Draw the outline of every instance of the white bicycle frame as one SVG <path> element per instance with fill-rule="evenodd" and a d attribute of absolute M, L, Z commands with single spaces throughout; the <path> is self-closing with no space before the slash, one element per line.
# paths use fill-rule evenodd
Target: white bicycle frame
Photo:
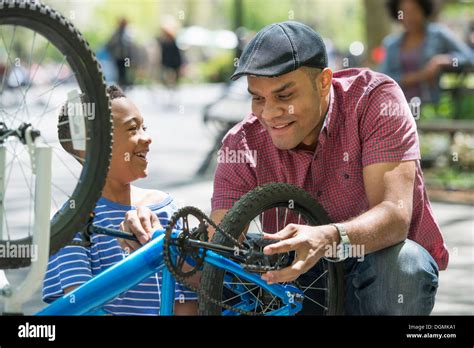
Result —
<path fill-rule="evenodd" d="M 33 174 L 36 174 L 35 183 L 34 214 L 34 222 L 32 243 L 31 248 L 36 247 L 38 251 L 36 260 L 32 260 L 30 268 L 24 280 L 18 285 L 10 284 L 4 271 L 0 269 L 0 298 L 4 303 L 4 312 L 9 313 L 21 313 L 23 304 L 29 300 L 42 283 L 47 267 L 49 255 L 51 198 L 52 148 L 45 144 L 41 143 L 39 137 L 32 141 L 31 127 L 26 129 L 26 144 L 30 157 Z M 6 236 L 3 230 L 3 221 L 4 207 L 6 149 L 5 144 L 0 144 L 0 235 L 4 241 Z"/>

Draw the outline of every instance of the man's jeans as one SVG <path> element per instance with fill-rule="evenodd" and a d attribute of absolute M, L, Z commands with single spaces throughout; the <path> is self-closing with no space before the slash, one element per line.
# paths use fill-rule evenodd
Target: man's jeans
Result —
<path fill-rule="evenodd" d="M 345 315 L 429 315 L 433 309 L 438 283 L 438 266 L 430 254 L 422 246 L 408 239 L 396 245 L 373 253 L 367 254 L 362 262 L 355 257 L 344 261 L 345 275 Z"/>

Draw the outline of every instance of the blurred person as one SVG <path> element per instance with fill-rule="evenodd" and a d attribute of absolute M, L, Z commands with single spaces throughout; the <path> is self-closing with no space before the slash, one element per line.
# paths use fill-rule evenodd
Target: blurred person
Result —
<path fill-rule="evenodd" d="M 126 18 L 120 18 L 118 24 L 119 25 L 106 45 L 106 47 L 112 57 L 116 67 L 118 76 L 118 84 L 125 89 L 131 84 L 131 77 L 128 71 L 130 67 L 133 47 L 132 39 L 127 29 L 128 23 Z"/>
<path fill-rule="evenodd" d="M 472 19 L 469 24 L 466 36 L 466 41 L 469 46 L 472 49 L 470 50 L 474 50 L 474 19 Z"/>
<path fill-rule="evenodd" d="M 183 58 L 181 52 L 176 43 L 176 37 L 177 25 L 172 18 L 166 18 L 161 28 L 161 32 L 157 40 L 161 51 L 160 74 L 162 83 L 170 90 L 171 94 L 168 102 L 169 106 L 172 102 L 173 93 L 179 84 L 183 65 Z"/>
<path fill-rule="evenodd" d="M 472 50 L 460 40 L 456 39 L 452 33 L 445 27 L 429 20 L 434 11 L 434 0 L 388 0 L 387 7 L 392 18 L 401 21 L 404 28 L 403 32 L 391 35 L 385 38 L 383 42 L 386 51 L 385 58 L 380 67 L 380 71 L 392 77 L 401 87 L 408 101 L 415 97 L 419 97 L 422 101 L 437 103 L 440 97 L 439 80 L 441 70 L 448 68 L 460 68 L 464 66 L 473 64 L 474 59 Z"/>

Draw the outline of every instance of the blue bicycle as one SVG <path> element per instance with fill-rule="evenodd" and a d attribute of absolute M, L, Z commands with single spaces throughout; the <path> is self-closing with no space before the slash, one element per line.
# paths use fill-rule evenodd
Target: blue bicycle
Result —
<path fill-rule="evenodd" d="M 197 208 L 185 207 L 175 213 L 166 230 L 159 230 L 155 232 L 151 241 L 123 260 L 42 310 L 38 315 L 82 315 L 105 314 L 100 308 L 114 298 L 158 271 L 163 270 L 162 293 L 160 315 L 172 315 L 174 302 L 174 279 L 199 293 L 199 314 L 204 315 L 292 315 L 298 314 L 333 315 L 341 313 L 343 302 L 343 274 L 339 264 L 322 260 L 311 270 L 293 283 L 269 285 L 259 277 L 262 272 L 287 267 L 292 261 L 292 255 L 287 253 L 268 256 L 263 254 L 262 249 L 269 241 L 262 239 L 262 232 L 275 232 L 290 223 L 315 225 L 328 220 L 324 211 L 307 192 L 292 185 L 281 183 L 271 183 L 257 188 L 242 197 L 226 215 L 220 225 L 216 224 Z M 135 239 L 130 233 L 89 225 L 83 232 L 85 241 L 91 233 L 100 233 L 122 238 Z M 196 286 L 190 279 L 199 272 L 201 273 L 200 285 Z M 215 230 L 212 240 L 208 240 L 209 228 Z M 175 226 L 183 226 L 179 231 Z"/>

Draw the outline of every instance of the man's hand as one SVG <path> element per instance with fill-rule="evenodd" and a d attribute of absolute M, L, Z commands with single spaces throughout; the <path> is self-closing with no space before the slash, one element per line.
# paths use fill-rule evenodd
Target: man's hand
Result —
<path fill-rule="evenodd" d="M 425 79 L 432 84 L 436 84 L 438 75 L 441 70 L 446 67 L 452 65 L 452 57 L 447 54 L 440 54 L 432 57 L 425 67 L 422 71 Z"/>
<path fill-rule="evenodd" d="M 262 275 L 262 279 L 266 281 L 270 284 L 280 282 L 288 282 L 294 280 L 314 266 L 318 262 L 321 257 L 325 256 L 326 246 L 334 243 L 338 243 L 339 237 L 337 230 L 334 226 L 329 225 L 319 226 L 312 226 L 289 224 L 284 229 L 277 233 L 273 234 L 268 234 L 264 233 L 264 238 L 272 240 L 280 240 L 280 242 L 266 246 L 263 251 L 268 255 L 292 251 L 296 252 L 294 261 L 292 265 L 281 270 L 268 272 Z"/>
<path fill-rule="evenodd" d="M 121 230 L 124 231 L 133 233 L 141 244 L 130 240 L 118 239 L 120 244 L 124 250 L 128 249 L 130 253 L 134 251 L 150 240 L 153 232 L 162 227 L 157 216 L 147 207 L 137 207 L 137 209 L 128 211 L 125 215 L 125 219 L 120 225 Z"/>
<path fill-rule="evenodd" d="M 427 62 L 423 68 L 417 71 L 404 74 L 401 79 L 401 85 L 406 86 L 411 86 L 414 84 L 422 82 L 426 82 L 435 86 L 438 82 L 438 75 L 442 69 L 453 65 L 452 56 L 447 54 L 440 54 L 434 56 Z"/>

